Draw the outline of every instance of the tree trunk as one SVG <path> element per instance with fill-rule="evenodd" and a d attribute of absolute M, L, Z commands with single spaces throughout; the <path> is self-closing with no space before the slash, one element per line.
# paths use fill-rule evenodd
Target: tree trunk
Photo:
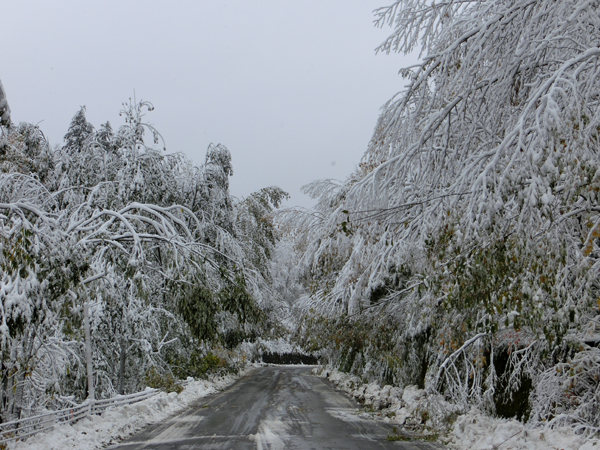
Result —
<path fill-rule="evenodd" d="M 14 394 L 12 416 L 16 419 L 20 419 L 23 406 L 23 400 L 25 379 L 25 375 L 27 371 L 29 360 L 29 345 L 30 337 L 28 332 L 23 333 L 23 339 L 21 343 L 21 366 L 13 378 L 13 383 L 16 383 Z"/>
<path fill-rule="evenodd" d="M 125 339 L 121 337 L 120 348 L 120 363 L 119 368 L 118 387 L 118 391 L 120 395 L 124 394 L 124 381 L 125 375 L 126 351 L 127 353 L 126 344 L 127 344 Z"/>
<path fill-rule="evenodd" d="M 84 329 L 86 349 L 86 359 L 88 382 L 88 399 L 92 401 L 95 399 L 93 377 L 92 354 L 91 344 L 90 325 L 89 309 L 88 302 L 84 302 Z"/>

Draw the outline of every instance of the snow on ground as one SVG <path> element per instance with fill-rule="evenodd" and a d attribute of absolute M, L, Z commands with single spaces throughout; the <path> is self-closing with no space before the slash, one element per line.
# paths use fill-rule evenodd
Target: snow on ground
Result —
<path fill-rule="evenodd" d="M 600 440 L 574 434 L 573 429 L 566 427 L 553 429 L 535 428 L 524 424 L 514 419 L 507 419 L 493 418 L 485 415 L 480 412 L 474 410 L 458 417 L 446 439 L 448 439 L 448 446 L 453 449 L 498 450 L 518 449 L 537 450 L 555 449 L 560 450 L 600 450 Z"/>
<path fill-rule="evenodd" d="M 460 450 L 600 450 L 600 439 L 577 435 L 568 427 L 551 429 L 524 424 L 514 419 L 493 418 L 475 409 L 461 414 L 457 407 L 437 398 L 429 397 L 425 391 L 411 385 L 404 389 L 388 386 L 380 387 L 377 383 L 364 384 L 359 377 L 333 370 L 320 367 L 313 370 L 315 374 L 328 379 L 364 404 L 367 411 L 362 414 L 397 425 L 403 435 L 419 438 L 431 437 L 445 444 L 451 449 Z"/>
<path fill-rule="evenodd" d="M 208 395 L 224 389 L 230 385 L 241 376 L 246 374 L 254 368 L 249 366 L 237 375 L 229 375 L 213 378 L 209 380 L 194 380 L 189 382 L 181 393 L 161 393 L 151 398 L 132 404 L 108 409 L 100 415 L 89 416 L 73 424 L 65 424 L 59 425 L 50 430 L 33 436 L 23 442 L 11 443 L 9 449 L 16 450 L 86 450 L 100 449 L 115 443 L 128 436 L 135 433 L 150 424 L 158 422 L 186 408 L 199 399 Z"/>
<path fill-rule="evenodd" d="M 445 402 L 433 401 L 424 391 L 410 385 L 404 389 L 388 386 L 382 387 L 375 383 L 365 384 L 358 377 L 330 369 L 316 368 L 314 373 L 329 380 L 364 404 L 368 411 L 362 415 L 399 425 L 400 432 L 416 437 L 434 434 L 436 425 L 452 424 L 436 439 L 455 450 L 600 450 L 600 440 L 574 434 L 572 429 L 567 427 L 555 429 L 536 428 L 512 419 L 492 418 L 474 409 L 464 414 L 458 414 L 456 407 Z M 85 418 L 74 424 L 62 424 L 49 431 L 36 435 L 23 442 L 12 443 L 9 448 L 13 450 L 86 450 L 99 449 L 115 443 L 148 425 L 163 420 L 167 417 L 184 409 L 202 397 L 226 388 L 241 376 L 252 370 L 254 366 L 249 366 L 237 376 L 230 375 L 209 380 L 195 380 L 188 383 L 184 391 L 180 393 L 161 393 L 151 398 L 134 404 L 108 409 L 104 413 Z"/>
<path fill-rule="evenodd" d="M 261 337 L 252 343 L 245 342 L 241 344 L 240 349 L 241 353 L 249 355 L 249 358 L 252 357 L 256 358 L 264 353 L 271 353 L 288 354 L 292 353 L 303 354 L 307 354 L 304 350 L 296 344 L 291 343 L 287 339 L 281 338 L 274 340 L 264 340 Z"/>

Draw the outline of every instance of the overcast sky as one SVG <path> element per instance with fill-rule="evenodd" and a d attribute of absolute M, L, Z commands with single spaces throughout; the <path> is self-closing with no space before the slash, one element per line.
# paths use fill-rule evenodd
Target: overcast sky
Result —
<path fill-rule="evenodd" d="M 289 204 L 308 206 L 313 203 L 299 192 L 302 185 L 318 178 L 345 179 L 357 165 L 369 142 L 381 105 L 406 85 L 397 70 L 416 61 L 400 55 L 375 54 L 375 49 L 392 30 L 374 28 L 372 11 L 390 0 L 279 0 L 101 1 L 61 0 L 56 2 L 17 0 L 3 2 L 1 15 L 3 46 L 0 55 L 0 74 L 12 111 L 12 121 L 38 123 L 52 145 L 61 144 L 71 119 L 82 104 L 87 107 L 87 119 L 96 127 L 109 120 L 115 129 L 123 123 L 119 115 L 121 104 L 132 96 L 152 102 L 156 109 L 145 117 L 164 135 L 168 152 L 183 152 L 196 164 L 202 163 L 209 143 L 223 143 L 233 155 L 232 194 L 240 198 L 264 186 L 277 185 L 293 195 Z"/>

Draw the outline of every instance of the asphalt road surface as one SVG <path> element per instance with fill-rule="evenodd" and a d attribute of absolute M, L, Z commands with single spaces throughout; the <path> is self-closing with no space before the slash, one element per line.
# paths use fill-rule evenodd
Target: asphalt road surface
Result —
<path fill-rule="evenodd" d="M 360 405 L 333 386 L 329 381 L 312 375 L 309 367 L 268 366 L 259 368 L 239 380 L 225 391 L 202 398 L 197 405 L 159 424 L 151 426 L 110 449 L 128 450 L 255 449 L 261 450 L 298 449 L 401 449 L 412 450 L 439 449 L 439 446 L 419 441 L 406 442 L 388 441 L 386 436 L 393 434 L 392 425 L 359 417 L 356 413 Z"/>

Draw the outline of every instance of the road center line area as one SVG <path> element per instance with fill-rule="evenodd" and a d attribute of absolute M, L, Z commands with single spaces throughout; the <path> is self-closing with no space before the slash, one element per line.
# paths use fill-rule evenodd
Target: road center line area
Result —
<path fill-rule="evenodd" d="M 360 405 L 340 391 L 335 389 L 329 381 L 312 375 L 309 367 L 287 366 L 267 366 L 258 368 L 224 391 L 203 398 L 193 407 L 158 424 L 153 425 L 115 446 L 110 450 L 126 450 L 257 449 L 395 449 L 420 450 L 442 448 L 434 444 L 417 441 L 406 442 L 388 441 L 387 436 L 393 434 L 392 425 L 379 422 L 358 416 Z"/>

